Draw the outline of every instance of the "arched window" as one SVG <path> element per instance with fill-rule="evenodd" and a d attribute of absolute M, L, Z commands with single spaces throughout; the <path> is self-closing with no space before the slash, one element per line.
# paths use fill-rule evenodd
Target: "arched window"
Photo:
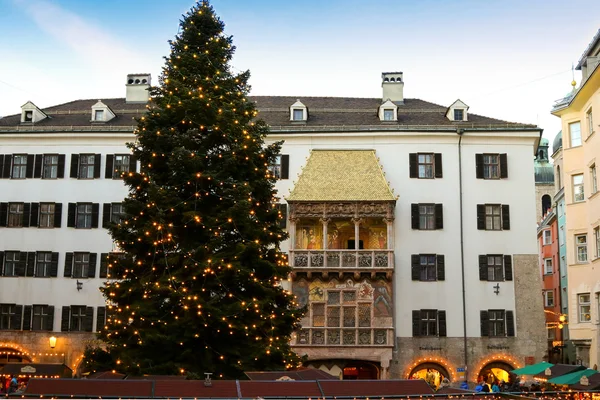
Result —
<path fill-rule="evenodd" d="M 546 194 L 544 195 L 543 195 L 541 200 L 542 210 L 542 215 L 544 215 L 548 212 L 551 207 L 551 199 L 550 195 Z"/>

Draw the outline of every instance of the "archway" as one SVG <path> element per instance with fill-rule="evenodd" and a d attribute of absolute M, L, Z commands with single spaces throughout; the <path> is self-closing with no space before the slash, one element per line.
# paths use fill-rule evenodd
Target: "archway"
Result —
<path fill-rule="evenodd" d="M 415 368 L 413 368 L 409 374 L 409 379 L 422 379 L 426 381 L 430 386 L 434 388 L 438 388 L 444 379 L 450 380 L 450 375 L 445 367 L 437 363 L 431 362 L 428 362 L 417 365 Z"/>
<path fill-rule="evenodd" d="M 547 194 L 546 194 L 542 196 L 541 200 L 542 212 L 542 216 L 546 214 L 546 213 L 551 207 L 551 196 Z"/>
<path fill-rule="evenodd" d="M 480 371 L 478 377 L 477 382 L 485 381 L 487 383 L 491 385 L 496 382 L 497 383 L 503 382 L 508 383 L 512 383 L 512 380 L 515 375 L 510 373 L 511 370 L 516 369 L 508 363 L 501 361 L 494 361 L 485 365 Z"/>
<path fill-rule="evenodd" d="M 30 357 L 24 352 L 20 349 L 6 346 L 0 346 L 0 367 L 8 363 L 31 363 Z"/>

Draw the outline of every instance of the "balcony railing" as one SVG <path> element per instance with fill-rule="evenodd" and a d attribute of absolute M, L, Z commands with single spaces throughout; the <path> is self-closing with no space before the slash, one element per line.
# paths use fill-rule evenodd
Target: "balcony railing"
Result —
<path fill-rule="evenodd" d="M 299 269 L 308 269 L 312 268 L 321 269 L 393 269 L 394 265 L 393 250 L 341 250 L 290 250 L 290 266 Z"/>
<path fill-rule="evenodd" d="M 394 330 L 390 328 L 313 328 L 303 328 L 296 332 L 292 342 L 292 346 L 376 346 L 380 346 L 384 347 L 393 345 L 393 338 Z"/>

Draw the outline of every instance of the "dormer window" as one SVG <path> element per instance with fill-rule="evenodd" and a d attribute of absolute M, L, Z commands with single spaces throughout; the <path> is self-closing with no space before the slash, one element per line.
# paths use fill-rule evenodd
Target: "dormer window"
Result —
<path fill-rule="evenodd" d="M 387 121 L 391 121 L 393 120 L 394 110 L 390 109 L 385 109 L 383 110 L 384 114 L 384 120 Z"/>
<path fill-rule="evenodd" d="M 388 100 L 379 107 L 378 114 L 380 121 L 389 122 L 397 121 L 397 114 L 398 106 L 394 103 L 388 99 Z"/>
<path fill-rule="evenodd" d="M 100 100 L 92 106 L 92 122 L 108 122 L 116 116 L 109 107 Z"/>
<path fill-rule="evenodd" d="M 21 113 L 21 123 L 37 123 L 42 120 L 49 117 L 46 114 L 30 101 L 29 101 L 21 107 L 22 112 Z"/>
<path fill-rule="evenodd" d="M 95 110 L 94 116 L 94 120 L 97 121 L 103 121 L 104 119 L 104 110 Z"/>
<path fill-rule="evenodd" d="M 454 112 L 454 120 L 457 121 L 463 121 L 464 119 L 464 110 L 462 109 L 455 109 Z"/>
<path fill-rule="evenodd" d="M 306 122 L 308 118 L 308 110 L 306 106 L 299 100 L 297 100 L 290 108 L 290 120 L 294 122 Z"/>
<path fill-rule="evenodd" d="M 468 116 L 467 112 L 470 107 L 459 99 L 454 102 L 453 104 L 448 107 L 446 114 L 446 118 L 452 121 L 468 121 Z"/>
<path fill-rule="evenodd" d="M 24 116 L 24 122 L 32 122 L 33 120 L 33 111 L 25 111 Z"/>

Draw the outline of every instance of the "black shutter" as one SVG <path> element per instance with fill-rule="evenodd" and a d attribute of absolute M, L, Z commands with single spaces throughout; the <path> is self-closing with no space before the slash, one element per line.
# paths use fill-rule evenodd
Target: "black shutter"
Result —
<path fill-rule="evenodd" d="M 29 227 L 30 225 L 30 209 L 31 207 L 30 203 L 24 203 L 23 209 L 22 220 L 22 226 L 25 227 Z"/>
<path fill-rule="evenodd" d="M 27 331 L 31 330 L 32 314 L 32 306 L 24 306 L 23 319 L 23 331 Z"/>
<path fill-rule="evenodd" d="M 114 155 L 110 154 L 109 153 L 106 157 L 105 175 L 105 179 L 112 179 L 113 175 L 113 167 Z"/>
<path fill-rule="evenodd" d="M 19 260 L 17 264 L 16 263 L 16 268 L 15 275 L 21 277 L 25 276 L 26 265 L 27 261 L 27 253 L 25 252 L 19 252 Z"/>
<path fill-rule="evenodd" d="M 411 256 L 411 272 L 412 280 L 415 281 L 419 281 L 420 279 L 420 255 L 418 254 L 414 254 L 412 255 Z"/>
<path fill-rule="evenodd" d="M 412 331 L 413 337 L 417 337 L 420 336 L 420 331 L 421 333 L 420 326 L 420 320 L 421 322 L 420 313 L 421 315 L 420 310 L 413 310 L 412 313 Z"/>
<path fill-rule="evenodd" d="M 106 321 L 106 308 L 104 307 L 97 307 L 97 314 L 96 331 L 99 332 L 104 328 Z"/>
<path fill-rule="evenodd" d="M 58 267 L 59 253 L 57 252 L 53 252 L 52 254 L 50 272 L 50 277 L 57 277 L 58 273 Z"/>
<path fill-rule="evenodd" d="M 110 203 L 104 203 L 103 206 L 102 225 L 103 228 L 108 228 L 109 223 L 111 218 L 111 212 L 112 204 Z"/>
<path fill-rule="evenodd" d="M 99 224 L 99 203 L 93 203 L 92 206 L 92 215 L 91 228 L 98 228 Z"/>
<path fill-rule="evenodd" d="M 3 269 L 4 253 L 5 252 L 0 251 L 0 276 L 4 276 Z"/>
<path fill-rule="evenodd" d="M 506 330 L 507 336 L 511 337 L 515 337 L 515 332 L 514 315 L 513 311 L 506 311 Z"/>
<path fill-rule="evenodd" d="M 27 263 L 26 267 L 25 276 L 29 277 L 33 277 L 35 274 L 36 253 L 37 252 L 28 252 L 27 255 Z"/>
<path fill-rule="evenodd" d="M 97 253 L 90 253 L 89 256 L 88 276 L 88 278 L 95 278 L 96 273 L 97 257 Z"/>
<path fill-rule="evenodd" d="M 39 203 L 31 203 L 30 214 L 30 226 L 33 227 L 38 227 L 39 225 Z"/>
<path fill-rule="evenodd" d="M 64 276 L 69 278 L 72 277 L 73 259 L 74 254 L 73 253 L 67 252 L 65 255 Z"/>
<path fill-rule="evenodd" d="M 76 207 L 77 207 L 76 203 L 68 203 L 68 210 L 67 227 L 75 227 L 76 217 Z"/>
<path fill-rule="evenodd" d="M 68 306 L 64 306 L 62 307 L 61 326 L 61 331 L 65 332 L 69 331 L 70 313 L 70 307 Z"/>
<path fill-rule="evenodd" d="M 476 154 L 476 178 L 479 179 L 483 179 L 484 177 L 484 169 L 483 158 L 483 154 Z"/>
<path fill-rule="evenodd" d="M 54 321 L 55 307 L 53 306 L 48 306 L 47 311 L 48 316 L 47 317 L 45 322 L 45 326 L 43 328 L 44 330 L 51 331 L 53 330 Z"/>
<path fill-rule="evenodd" d="M 42 154 L 39 154 L 35 155 L 34 169 L 33 176 L 35 178 L 41 178 L 42 172 L 42 168 L 44 155 Z"/>
<path fill-rule="evenodd" d="M 436 178 L 441 178 L 443 177 L 442 158 L 442 154 L 440 153 L 435 153 L 434 156 L 435 177 Z"/>
<path fill-rule="evenodd" d="M 437 260 L 436 259 L 437 263 L 436 262 L 437 270 L 437 280 L 440 281 L 444 281 L 445 279 L 445 256 L 443 255 L 439 255 L 439 254 L 436 256 Z"/>
<path fill-rule="evenodd" d="M 504 255 L 504 279 L 507 281 L 512 281 L 513 279 L 512 261 L 512 257 L 509 255 Z"/>
<path fill-rule="evenodd" d="M 59 228 L 61 227 L 62 215 L 62 203 L 55 203 L 54 216 L 54 228 Z"/>
<path fill-rule="evenodd" d="M 509 205 L 503 205 L 501 206 L 502 210 L 502 229 L 505 230 L 510 230 L 510 218 Z"/>
<path fill-rule="evenodd" d="M 0 203 L 0 227 L 6 227 L 7 225 L 8 211 L 8 203 Z"/>
<path fill-rule="evenodd" d="M 3 171 L 4 159 L 4 155 L 2 154 L 0 154 L 0 178 L 3 178 Z"/>
<path fill-rule="evenodd" d="M 93 330 L 93 320 L 94 308 L 92 307 L 86 307 L 86 313 L 84 319 L 84 331 L 88 332 L 92 332 Z"/>
<path fill-rule="evenodd" d="M 486 310 L 481 310 L 480 313 L 480 317 L 481 335 L 482 337 L 489 336 L 489 326 L 488 311 Z"/>
<path fill-rule="evenodd" d="M 486 220 L 485 215 L 485 205 L 483 204 L 478 204 L 477 207 L 477 229 L 480 230 L 485 230 L 485 224 Z"/>
<path fill-rule="evenodd" d="M 15 312 L 16 313 L 11 316 L 10 326 L 11 324 L 11 329 L 16 330 L 20 330 L 22 329 L 21 324 L 22 321 L 23 307 L 22 305 L 16 305 L 15 308 Z"/>
<path fill-rule="evenodd" d="M 129 172 L 133 173 L 137 172 L 137 159 L 132 155 L 130 155 L 129 162 Z"/>
<path fill-rule="evenodd" d="M 71 156 L 70 175 L 71 178 L 78 178 L 78 174 L 79 158 L 79 154 L 72 154 Z"/>
<path fill-rule="evenodd" d="M 281 155 L 281 179 L 288 179 L 289 177 L 289 155 Z"/>
<path fill-rule="evenodd" d="M 439 310 L 438 313 L 438 335 L 441 337 L 446 337 L 447 335 L 446 322 L 446 311 L 444 310 Z"/>
<path fill-rule="evenodd" d="M 101 253 L 100 259 L 100 263 L 99 278 L 107 278 L 108 272 L 108 253 Z"/>
<path fill-rule="evenodd" d="M 100 178 L 101 174 L 100 175 L 101 158 L 101 154 L 95 154 L 94 159 L 94 178 Z"/>
<path fill-rule="evenodd" d="M 417 160 L 418 162 L 418 157 L 417 153 L 410 153 L 409 156 L 409 177 L 412 178 L 418 178 L 418 165 Z"/>
<path fill-rule="evenodd" d="M 435 204 L 435 229 L 443 229 L 443 204 Z"/>
<path fill-rule="evenodd" d="M 411 204 L 411 221 L 412 229 L 419 229 L 420 225 L 419 210 L 419 204 Z"/>
<path fill-rule="evenodd" d="M 31 154 L 27 154 L 26 167 L 26 172 L 25 177 L 28 178 L 33 178 L 35 155 Z"/>
<path fill-rule="evenodd" d="M 508 178 L 507 153 L 503 153 L 499 155 L 500 167 L 500 178 Z"/>
<path fill-rule="evenodd" d="M 59 154 L 58 158 L 57 173 L 57 178 L 64 178 L 65 162 L 65 155 L 63 154 Z"/>
<path fill-rule="evenodd" d="M 488 270 L 487 259 L 487 255 L 479 255 L 479 277 L 480 281 L 487 281 L 488 279 Z"/>
<path fill-rule="evenodd" d="M 6 178 L 7 179 L 11 177 L 12 154 L 8 154 L 4 156 L 3 171 L 2 178 Z"/>

